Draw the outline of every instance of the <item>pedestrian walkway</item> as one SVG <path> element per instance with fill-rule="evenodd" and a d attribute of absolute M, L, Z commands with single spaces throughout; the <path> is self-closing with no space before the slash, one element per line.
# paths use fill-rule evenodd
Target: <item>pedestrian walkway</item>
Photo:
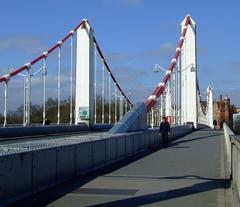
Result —
<path fill-rule="evenodd" d="M 223 130 L 213 130 L 204 128 L 171 143 L 171 147 L 160 149 L 148 155 L 137 159 L 133 162 L 128 161 L 128 163 L 116 169 L 116 166 L 100 171 L 90 176 L 86 176 L 74 180 L 61 186 L 58 186 L 39 196 L 36 200 L 29 201 L 28 205 L 41 206 L 69 206 L 78 207 L 82 206 L 101 207 L 118 207 L 141 206 L 158 206 L 165 207 L 169 206 L 200 207 L 226 206 L 227 185 L 228 181 L 225 177 L 224 157 L 223 148 Z M 28 206 L 25 203 L 21 205 Z"/>

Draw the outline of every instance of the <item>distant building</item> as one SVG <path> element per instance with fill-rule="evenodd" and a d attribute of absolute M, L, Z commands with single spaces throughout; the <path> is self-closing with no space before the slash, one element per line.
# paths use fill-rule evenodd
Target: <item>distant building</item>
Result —
<path fill-rule="evenodd" d="M 224 122 L 232 129 L 233 127 L 233 113 L 237 112 L 235 111 L 237 110 L 235 106 L 230 104 L 230 98 L 226 96 L 223 98 L 222 99 L 222 95 L 220 95 L 219 101 L 214 101 L 213 104 L 213 119 L 217 120 L 218 126 L 218 128 L 222 128 L 222 126 Z"/>

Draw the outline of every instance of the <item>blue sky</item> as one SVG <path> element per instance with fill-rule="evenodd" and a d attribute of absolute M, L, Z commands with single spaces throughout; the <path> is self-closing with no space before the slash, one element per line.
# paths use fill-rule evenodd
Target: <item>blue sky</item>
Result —
<path fill-rule="evenodd" d="M 166 1 L 156 0 L 75 0 L 43 0 L 39 1 L 27 0 L 2 0 L 0 10 L 0 23 L 1 27 L 0 40 L 0 74 L 2 75 L 6 70 L 20 66 L 37 56 L 64 36 L 84 18 L 88 19 L 94 30 L 95 35 L 108 61 L 111 68 L 125 91 L 131 91 L 133 101 L 144 101 L 151 93 L 158 82 L 162 79 L 162 75 L 153 73 L 153 67 L 156 62 L 167 69 L 177 45 L 180 34 L 179 25 L 186 14 L 190 14 L 197 24 L 198 68 L 198 77 L 200 81 L 200 87 L 203 91 L 210 83 L 213 87 L 215 97 L 218 98 L 219 94 L 229 95 L 234 104 L 240 106 L 240 83 L 239 79 L 240 63 L 240 31 L 239 24 L 240 14 L 239 10 L 240 6 L 240 0 L 203 0 L 199 1 L 183 0 L 170 0 Z"/>

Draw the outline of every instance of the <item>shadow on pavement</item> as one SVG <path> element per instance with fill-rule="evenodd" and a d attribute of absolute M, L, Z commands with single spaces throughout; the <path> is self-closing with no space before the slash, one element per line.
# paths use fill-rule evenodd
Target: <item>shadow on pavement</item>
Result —
<path fill-rule="evenodd" d="M 192 176 L 191 174 L 190 178 L 191 177 L 206 180 L 208 181 L 196 184 L 195 184 L 189 187 L 187 187 L 171 190 L 163 192 L 155 193 L 150 194 L 141 196 L 124 199 L 101 204 L 93 205 L 90 206 L 93 207 L 117 207 L 128 206 L 135 207 L 144 205 L 151 204 L 158 202 L 177 198 L 187 196 L 212 190 L 227 188 L 230 186 L 225 184 L 228 183 L 228 180 L 222 179 L 217 179 L 205 178 L 197 176 Z M 171 177 L 167 178 L 168 179 L 181 179 L 188 178 L 189 176 L 182 176 L 180 177 Z M 162 179 L 166 179 L 166 178 L 160 178 Z"/>
<path fill-rule="evenodd" d="M 223 134 L 214 134 L 216 135 L 212 135 L 201 137 L 197 137 L 195 138 L 182 140 L 176 141 L 171 142 L 170 146 L 168 147 L 173 147 L 180 144 L 188 142 L 197 141 L 198 140 L 207 139 L 211 137 L 218 137 L 222 135 Z"/>
<path fill-rule="evenodd" d="M 125 159 L 99 169 L 88 173 L 87 174 L 82 176 L 78 176 L 72 179 L 60 184 L 30 196 L 15 202 L 12 204 L 8 206 L 11 207 L 31 207 L 29 206 L 41 207 L 45 206 L 51 203 L 67 194 L 72 192 L 89 182 L 100 176 L 103 176 L 125 166 L 143 158 L 157 151 L 162 149 L 162 147 L 160 146 L 137 154 Z"/>

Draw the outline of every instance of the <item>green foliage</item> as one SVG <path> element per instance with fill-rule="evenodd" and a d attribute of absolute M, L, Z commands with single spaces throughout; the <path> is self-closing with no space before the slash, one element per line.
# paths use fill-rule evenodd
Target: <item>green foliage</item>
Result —
<path fill-rule="evenodd" d="M 57 123 L 57 117 L 58 99 L 48 98 L 46 102 L 46 119 L 51 123 Z M 41 105 L 35 105 L 31 104 L 31 110 L 30 123 L 35 124 L 41 124 L 43 121 L 43 106 Z M 22 124 L 23 122 L 23 105 L 22 105 L 18 107 L 16 111 L 9 111 L 7 117 L 7 124 Z M 69 123 L 70 121 L 70 99 L 66 100 L 62 100 L 60 104 L 60 117 L 61 123 Z M 102 101 L 101 96 L 98 96 L 97 99 L 96 109 L 97 113 L 97 123 L 102 123 Z M 104 123 L 109 123 L 109 104 L 110 104 L 108 100 L 104 100 Z M 115 123 L 115 103 L 114 99 L 112 100 L 111 101 L 111 123 Z M 120 117 L 119 104 L 119 99 L 117 99 L 117 111 L 116 116 L 118 121 Z M 4 118 L 2 114 L 0 114 L 0 124 L 2 125 L 4 121 Z M 74 122 L 74 112 L 75 104 L 73 101 L 73 118 L 72 122 Z M 125 115 L 125 104 L 123 108 L 123 112 Z"/>

